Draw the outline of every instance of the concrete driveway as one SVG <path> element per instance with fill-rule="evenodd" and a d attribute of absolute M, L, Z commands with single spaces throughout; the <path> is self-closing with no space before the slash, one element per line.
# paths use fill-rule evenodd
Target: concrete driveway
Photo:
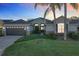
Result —
<path fill-rule="evenodd" d="M 2 55 L 2 54 L 5 49 L 6 48 L 13 44 L 15 41 L 22 37 L 23 36 L 3 36 L 5 37 L 0 37 L 0 55 Z"/>

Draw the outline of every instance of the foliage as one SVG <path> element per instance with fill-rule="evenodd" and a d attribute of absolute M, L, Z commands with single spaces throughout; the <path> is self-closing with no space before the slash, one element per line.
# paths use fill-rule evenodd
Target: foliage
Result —
<path fill-rule="evenodd" d="M 68 37 L 74 40 L 79 40 L 79 33 L 71 32 L 72 33 L 68 33 Z"/>
<path fill-rule="evenodd" d="M 47 6 L 47 9 L 45 10 L 44 17 L 44 19 L 49 12 L 50 11 L 52 11 L 54 15 L 54 20 L 56 18 L 55 11 L 57 9 L 61 10 L 62 3 L 35 3 L 34 9 L 35 8 L 36 9 L 38 5 L 43 6 Z"/>
<path fill-rule="evenodd" d="M 50 39 L 56 40 L 57 39 L 57 35 L 53 33 L 49 34 L 47 34 L 46 37 Z"/>
<path fill-rule="evenodd" d="M 49 34 L 45 35 L 37 34 L 31 34 L 31 35 L 24 37 L 23 37 L 16 41 L 16 42 L 20 42 L 25 41 L 38 39 L 47 39 L 56 40 L 57 38 L 55 34 Z"/>

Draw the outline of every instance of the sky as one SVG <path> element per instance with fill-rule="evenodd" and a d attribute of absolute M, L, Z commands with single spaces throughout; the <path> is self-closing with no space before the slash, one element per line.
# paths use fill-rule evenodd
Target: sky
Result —
<path fill-rule="evenodd" d="M 38 6 L 37 9 L 34 9 L 34 3 L 0 3 L 0 19 L 14 19 L 12 20 L 24 19 L 25 20 L 32 19 L 40 17 L 43 17 L 44 13 L 44 11 L 45 11 L 47 7 L 46 6 L 42 7 L 43 6 Z M 67 4 L 67 10 L 68 8 L 67 12 L 68 10 L 67 15 L 67 17 L 75 16 L 79 16 L 79 7 L 77 11 L 73 9 L 73 7 L 71 5 Z M 64 10 L 63 5 L 60 12 L 57 8 L 56 13 L 56 17 L 58 17 L 64 14 Z M 47 16 L 46 18 L 52 20 L 53 19 L 53 15 L 52 11 L 50 11 Z"/>

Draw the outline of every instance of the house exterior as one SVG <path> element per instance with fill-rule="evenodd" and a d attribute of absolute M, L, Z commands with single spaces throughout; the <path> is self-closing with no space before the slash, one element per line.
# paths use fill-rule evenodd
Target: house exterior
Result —
<path fill-rule="evenodd" d="M 27 22 L 23 20 L 19 19 L 21 20 L 14 21 L 10 20 L 5 20 L 3 21 L 4 23 L 3 29 L 5 33 L 5 35 L 25 35 L 26 34 L 26 30 Z"/>
<path fill-rule="evenodd" d="M 67 22 L 67 31 L 70 32 L 78 32 L 79 30 L 79 19 L 78 18 L 76 19 L 69 20 L 71 19 L 66 19 L 62 16 L 60 17 L 59 17 L 55 20 L 51 21 L 47 19 L 41 18 L 41 17 L 27 21 L 22 20 L 22 19 L 14 21 L 12 20 L 3 20 L 4 25 L 3 26 L 3 31 L 5 35 L 23 35 L 28 34 L 26 35 L 33 33 L 37 33 L 38 34 L 42 33 L 46 34 L 53 33 L 64 33 L 64 20 L 68 21 Z M 44 22 L 44 20 L 45 20 L 45 21 Z"/>

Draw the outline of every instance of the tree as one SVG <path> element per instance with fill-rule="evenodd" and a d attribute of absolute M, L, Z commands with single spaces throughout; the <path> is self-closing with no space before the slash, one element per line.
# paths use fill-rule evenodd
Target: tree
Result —
<path fill-rule="evenodd" d="M 64 18 L 65 16 L 64 25 L 64 40 L 67 40 L 67 3 L 64 3 Z M 74 3 L 70 3 L 70 4 L 73 8 L 77 10 L 78 8 L 78 4 Z"/>
<path fill-rule="evenodd" d="M 46 10 L 45 11 L 44 16 L 44 20 L 45 18 L 47 14 L 47 12 L 48 14 L 50 9 L 53 13 L 54 19 L 56 19 L 56 16 L 55 13 L 56 15 L 55 11 L 58 7 L 59 11 L 61 8 L 61 4 L 59 3 L 36 3 L 35 6 L 35 10 L 38 5 L 44 6 L 48 6 Z M 46 21 L 44 21 L 44 22 L 45 22 Z"/>
<path fill-rule="evenodd" d="M 46 15 L 50 12 L 48 11 L 52 11 L 53 12 L 54 20 L 56 19 L 56 15 L 55 10 L 57 9 L 61 10 L 61 8 L 62 4 L 58 3 L 36 3 L 35 6 L 35 10 L 38 5 L 45 6 L 47 6 L 47 9 L 45 10 L 44 17 L 44 24 L 46 24 L 45 16 L 46 18 Z M 54 26 L 56 27 L 56 23 L 54 22 L 55 25 Z M 55 29 L 56 29 L 57 28 L 55 28 Z M 56 34 L 56 31 L 55 32 Z"/>
<path fill-rule="evenodd" d="M 44 15 L 44 19 L 46 16 L 46 15 L 50 8 L 51 8 L 52 11 L 54 16 L 54 19 L 56 19 L 55 11 L 57 7 L 60 11 L 61 10 L 61 6 L 64 4 L 64 17 L 65 17 L 64 24 L 64 40 L 67 40 L 67 3 L 63 3 L 63 4 L 61 3 L 47 3 L 43 4 L 41 3 L 40 5 L 43 6 L 44 5 L 48 5 L 48 7 L 45 12 Z M 77 10 L 78 8 L 78 4 L 74 3 L 70 3 L 70 4 L 73 8 Z M 39 5 L 39 2 L 38 4 L 36 2 L 35 7 L 36 9 L 37 5 Z M 45 21 L 44 20 L 44 22 L 45 22 Z"/>

